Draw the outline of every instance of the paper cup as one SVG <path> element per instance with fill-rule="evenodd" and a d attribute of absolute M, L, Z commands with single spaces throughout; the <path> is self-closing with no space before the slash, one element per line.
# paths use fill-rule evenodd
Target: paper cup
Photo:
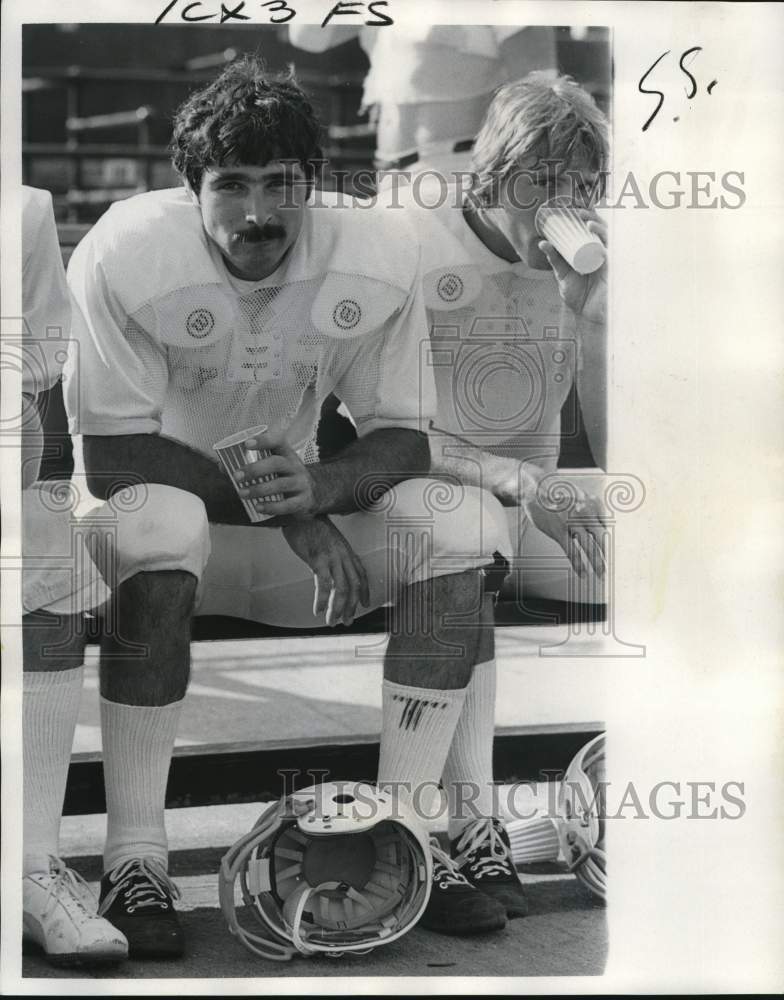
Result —
<path fill-rule="evenodd" d="M 587 224 L 567 200 L 553 199 L 539 206 L 535 219 L 535 224 L 539 233 L 554 246 L 578 274 L 588 274 L 600 269 L 606 258 L 606 248 L 600 239 L 588 229 Z"/>
<path fill-rule="evenodd" d="M 560 844 L 556 822 L 549 816 L 541 814 L 529 818 L 512 820 L 506 823 L 514 864 L 532 863 L 557 860 L 560 852 Z"/>
<path fill-rule="evenodd" d="M 220 441 L 213 446 L 224 469 L 227 473 L 239 496 L 239 483 L 234 478 L 234 473 L 248 464 L 269 456 L 271 452 L 267 449 L 245 449 L 245 442 L 267 431 L 267 425 L 260 425 L 239 432 Z M 258 523 L 267 520 L 273 515 L 264 512 L 267 502 L 283 500 L 283 494 L 274 494 L 266 498 L 248 498 L 240 496 L 241 500 L 251 522 Z M 273 474 L 255 479 L 246 480 L 246 485 L 251 485 L 276 478 Z"/>

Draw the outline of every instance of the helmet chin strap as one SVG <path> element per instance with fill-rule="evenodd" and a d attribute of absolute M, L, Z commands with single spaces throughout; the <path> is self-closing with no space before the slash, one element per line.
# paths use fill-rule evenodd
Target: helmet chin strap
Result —
<path fill-rule="evenodd" d="M 320 892 L 334 890 L 341 888 L 341 883 L 337 881 L 328 881 L 314 887 L 308 887 L 300 894 L 292 920 L 290 929 L 293 945 L 303 954 L 308 955 L 317 953 L 320 949 L 309 944 L 302 933 L 302 926 L 305 908 L 310 900 Z M 373 914 L 373 908 L 367 898 L 353 888 L 349 887 L 345 891 L 347 897 L 359 906 L 364 907 L 369 913 Z"/>

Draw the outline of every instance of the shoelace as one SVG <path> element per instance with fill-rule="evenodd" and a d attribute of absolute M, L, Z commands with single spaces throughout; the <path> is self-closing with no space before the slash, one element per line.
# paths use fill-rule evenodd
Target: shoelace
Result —
<path fill-rule="evenodd" d="M 458 871 L 454 860 L 439 847 L 435 839 L 431 839 L 430 844 L 431 854 L 433 858 L 433 881 L 442 887 L 453 885 L 470 885 L 467 879 Z"/>
<path fill-rule="evenodd" d="M 112 871 L 108 879 L 115 884 L 99 906 L 99 914 L 103 915 L 111 906 L 117 897 L 124 892 L 128 913 L 138 908 L 154 906 L 166 910 L 169 905 L 168 895 L 175 899 L 180 899 L 180 892 L 174 882 L 170 879 L 161 862 L 153 858 L 138 858 L 124 862 Z"/>
<path fill-rule="evenodd" d="M 479 818 L 467 827 L 455 844 L 456 854 L 454 861 L 460 869 L 468 862 L 469 869 L 477 879 L 511 874 L 515 871 L 508 849 L 492 820 L 485 818 Z"/>
<path fill-rule="evenodd" d="M 50 857 L 50 873 L 53 877 L 48 891 L 46 903 L 42 914 L 47 917 L 56 904 L 74 903 L 82 915 L 92 916 L 84 903 L 84 897 L 94 900 L 94 896 L 87 882 L 75 871 L 67 867 L 60 858 Z"/>

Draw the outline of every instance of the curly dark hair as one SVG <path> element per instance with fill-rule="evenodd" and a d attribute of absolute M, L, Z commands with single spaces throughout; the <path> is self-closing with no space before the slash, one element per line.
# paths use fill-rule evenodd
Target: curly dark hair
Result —
<path fill-rule="evenodd" d="M 322 154 L 320 143 L 320 126 L 309 100 L 295 80 L 292 74 L 269 74 L 258 56 L 246 55 L 230 64 L 215 80 L 189 97 L 175 112 L 171 148 L 173 166 L 198 195 L 204 171 L 207 167 L 234 164 L 262 166 L 273 160 L 298 161 L 311 185 Z"/>

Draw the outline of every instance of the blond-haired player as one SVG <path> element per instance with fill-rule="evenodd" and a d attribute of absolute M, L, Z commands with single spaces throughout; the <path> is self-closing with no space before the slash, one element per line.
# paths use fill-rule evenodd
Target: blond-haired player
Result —
<path fill-rule="evenodd" d="M 499 88 L 476 138 L 471 170 L 455 181 L 433 170 L 419 176 L 409 187 L 383 190 L 378 199 L 390 209 L 399 197 L 420 233 L 425 248 L 424 289 L 430 332 L 428 367 L 435 376 L 438 404 L 430 435 L 433 474 L 483 488 L 505 505 L 510 532 L 516 543 L 512 564 L 523 594 L 600 603 L 605 566 L 603 509 L 582 476 L 572 476 L 573 502 L 560 507 L 546 496 L 547 476 L 555 473 L 564 434 L 561 411 L 576 381 L 592 448 L 599 462 L 604 462 L 603 434 L 606 264 L 589 276 L 577 274 L 535 228 L 536 209 L 548 199 L 564 195 L 587 219 L 589 228 L 605 240 L 605 228 L 590 205 L 600 191 L 608 156 L 607 121 L 588 93 L 570 79 L 535 73 Z M 492 609 L 486 599 L 484 653 L 474 671 L 442 778 L 449 798 L 452 851 L 461 869 L 480 887 L 493 882 L 494 872 L 486 859 L 503 858 L 506 836 L 494 813 L 492 767 L 496 672 L 492 641 Z M 469 810 L 464 803 L 466 782 L 482 791 Z"/>

